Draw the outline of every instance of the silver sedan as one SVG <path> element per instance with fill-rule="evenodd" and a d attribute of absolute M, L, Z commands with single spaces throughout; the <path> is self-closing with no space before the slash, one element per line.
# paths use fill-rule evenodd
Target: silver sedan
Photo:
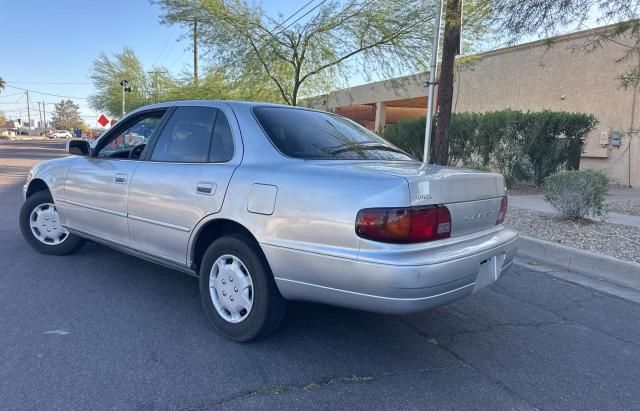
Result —
<path fill-rule="evenodd" d="M 199 277 L 202 303 L 208 317 L 218 332 L 235 341 L 247 341 L 274 331 L 282 321 L 288 300 L 311 301 L 383 313 L 404 314 L 428 309 L 460 299 L 497 280 L 511 264 L 516 250 L 517 232 L 503 225 L 507 207 L 503 178 L 499 174 L 422 164 L 391 144 L 348 119 L 325 112 L 261 103 L 201 101 L 184 101 L 146 106 L 129 114 L 93 143 L 74 139 L 67 144 L 71 156 L 36 164 L 27 177 L 20 220 L 22 232 L 29 245 L 44 254 L 63 255 L 75 251 L 87 240 L 102 243 L 126 253 Z"/>

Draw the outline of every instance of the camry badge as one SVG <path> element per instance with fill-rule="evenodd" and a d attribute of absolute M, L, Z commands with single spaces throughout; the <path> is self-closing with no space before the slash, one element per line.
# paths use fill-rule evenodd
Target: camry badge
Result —
<path fill-rule="evenodd" d="M 496 210 L 493 210 L 489 211 L 477 213 L 465 216 L 465 221 L 469 222 L 483 218 L 485 218 L 496 214 Z"/>

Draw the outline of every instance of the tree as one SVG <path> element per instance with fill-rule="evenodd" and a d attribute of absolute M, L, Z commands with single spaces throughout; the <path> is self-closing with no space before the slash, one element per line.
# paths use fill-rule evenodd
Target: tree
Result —
<path fill-rule="evenodd" d="M 201 46 L 207 51 L 213 65 L 233 78 L 243 77 L 267 81 L 277 92 L 283 102 L 296 106 L 301 95 L 308 95 L 326 90 L 358 67 L 365 73 L 388 75 L 424 69 L 431 36 L 430 23 L 434 16 L 434 8 L 425 6 L 424 0 L 324 0 L 289 23 L 291 17 L 280 22 L 269 16 L 258 6 L 251 4 L 246 0 L 151 0 L 162 8 L 161 22 L 168 24 L 177 24 L 189 27 L 197 20 Z"/>
<path fill-rule="evenodd" d="M 156 76 L 153 81 L 145 71 L 140 61 L 131 48 L 124 48 L 122 52 L 115 54 L 112 59 L 103 53 L 94 61 L 92 70 L 90 75 L 97 93 L 89 97 L 89 105 L 97 111 L 105 111 L 112 116 L 120 116 L 122 112 L 122 88 L 120 84 L 121 80 L 127 80 L 132 87 L 132 91 L 126 93 L 126 101 L 125 110 L 129 111 L 154 101 L 153 97 L 157 101 L 161 100 L 159 95 L 151 95 L 158 89 L 157 85 L 164 81 L 164 74 L 162 79 L 158 80 Z"/>
<path fill-rule="evenodd" d="M 484 38 L 488 30 L 488 23 L 491 17 L 491 0 L 469 0 L 464 2 L 464 12 L 462 0 L 448 0 L 446 4 L 441 67 L 438 83 L 438 106 L 436 112 L 437 118 L 435 134 L 432 140 L 430 160 L 436 164 L 445 165 L 449 164 L 449 142 L 448 135 L 451 122 L 454 85 L 454 75 L 457 55 L 461 54 L 460 46 L 464 45 L 468 51 L 476 49 L 476 41 Z"/>
<path fill-rule="evenodd" d="M 4 127 L 6 124 L 6 117 L 4 112 L 2 111 L 0 111 L 0 127 Z"/>
<path fill-rule="evenodd" d="M 79 105 L 68 99 L 69 100 L 62 100 L 58 103 L 55 103 L 52 115 L 52 120 L 54 128 L 68 130 L 74 128 L 82 128 L 86 127 L 81 118 L 79 110 L 80 109 Z"/>
<path fill-rule="evenodd" d="M 132 91 L 126 93 L 126 110 L 130 111 L 146 104 L 175 100 L 228 99 L 275 101 L 279 98 L 276 92 L 265 79 L 261 80 L 243 74 L 232 78 L 225 72 L 218 70 L 207 71 L 201 78 L 199 82 L 195 84 L 189 73 L 183 73 L 177 77 L 171 76 L 166 69 L 159 67 L 146 71 L 132 49 L 125 48 L 122 52 L 115 54 L 112 59 L 103 54 L 94 62 L 91 75 L 97 93 L 89 97 L 89 104 L 98 111 L 105 111 L 112 116 L 120 116 L 122 112 L 122 88 L 119 82 L 125 79 L 132 85 Z"/>
<path fill-rule="evenodd" d="M 438 114 L 436 126 L 436 132 L 433 141 L 433 148 L 431 156 L 435 164 L 448 165 L 449 153 L 448 131 L 450 127 L 452 108 L 454 81 L 454 67 L 456 55 L 459 54 L 460 41 L 462 22 L 462 5 L 461 0 L 448 0 L 446 5 L 445 22 L 441 68 L 441 72 L 438 84 Z"/>
<path fill-rule="evenodd" d="M 211 99 L 236 100 L 271 101 L 279 101 L 279 96 L 276 90 L 266 81 L 255 81 L 255 79 L 247 78 L 243 77 L 231 79 L 226 73 L 219 71 L 209 71 L 201 75 L 197 83 L 195 83 L 190 73 L 183 73 L 182 77 L 177 79 L 173 79 L 166 89 L 166 93 L 161 97 L 165 100 L 192 100 Z"/>
<path fill-rule="evenodd" d="M 6 81 L 1 77 L 0 78 L 0 92 L 1 92 L 5 89 L 6 85 Z"/>

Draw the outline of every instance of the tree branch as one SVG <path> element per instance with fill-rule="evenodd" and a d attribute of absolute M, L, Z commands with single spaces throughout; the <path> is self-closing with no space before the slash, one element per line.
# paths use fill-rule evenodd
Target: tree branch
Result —
<path fill-rule="evenodd" d="M 362 46 L 346 54 L 331 62 L 325 64 L 313 70 L 306 74 L 301 78 L 300 83 L 304 81 L 309 77 L 316 74 L 325 69 L 341 63 L 347 59 L 357 54 L 370 49 L 386 44 L 392 41 L 404 33 L 401 31 L 397 31 L 394 35 L 387 38 L 384 38 L 378 41 L 365 46 Z"/>
<path fill-rule="evenodd" d="M 270 69 L 256 45 L 252 38 L 248 38 L 253 49 L 261 63 L 267 74 L 275 83 L 279 90 L 281 95 L 287 104 L 291 104 L 290 100 L 287 95 L 283 87 L 278 79 L 272 74 Z"/>

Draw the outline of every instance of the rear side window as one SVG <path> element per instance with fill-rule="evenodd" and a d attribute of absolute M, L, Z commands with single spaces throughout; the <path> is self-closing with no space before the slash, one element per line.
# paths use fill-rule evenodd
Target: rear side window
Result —
<path fill-rule="evenodd" d="M 253 113 L 271 141 L 282 153 L 290 157 L 305 159 L 338 159 L 391 160 L 414 161 L 411 157 L 382 138 L 356 123 L 344 118 L 332 114 L 300 109 L 281 107 L 254 107 Z"/>
<path fill-rule="evenodd" d="M 230 125 L 225 115 L 222 111 L 218 110 L 215 123 L 210 150 L 209 157 L 209 162 L 225 162 L 231 160 L 234 152 L 234 148 Z"/>
<path fill-rule="evenodd" d="M 194 163 L 207 162 L 210 149 L 211 138 L 215 123 L 218 110 L 210 107 L 178 107 L 170 118 L 159 137 L 151 157 L 151 161 L 178 162 L 185 162 Z"/>

